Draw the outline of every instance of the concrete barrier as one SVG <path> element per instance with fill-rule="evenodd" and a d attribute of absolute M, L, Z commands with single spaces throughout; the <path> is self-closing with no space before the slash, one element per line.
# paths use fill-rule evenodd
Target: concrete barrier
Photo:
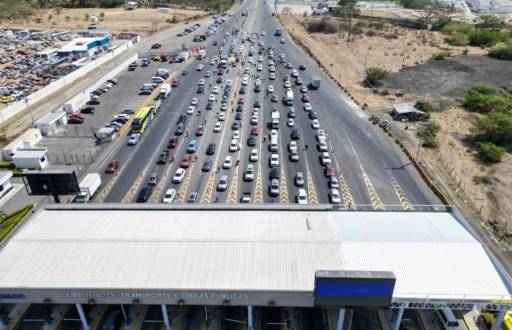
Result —
<path fill-rule="evenodd" d="M 121 54 L 133 46 L 133 42 L 130 41 L 118 47 L 112 51 L 102 56 L 92 60 L 91 62 L 61 78 L 51 83 L 45 87 L 33 93 L 21 100 L 12 104 L 4 109 L 0 111 L 0 124 L 6 122 L 20 112 L 25 110 L 64 87 L 85 76 L 86 74 L 102 65 L 106 62 Z"/>

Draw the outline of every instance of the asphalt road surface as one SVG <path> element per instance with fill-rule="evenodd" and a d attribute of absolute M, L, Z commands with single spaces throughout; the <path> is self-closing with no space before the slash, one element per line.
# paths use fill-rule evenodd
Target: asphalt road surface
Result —
<path fill-rule="evenodd" d="M 312 128 L 312 120 L 308 117 L 311 111 L 305 111 L 300 86 L 295 84 L 295 78 L 290 78 L 295 112 L 294 127 L 288 125 L 288 114 L 290 107 L 280 101 L 285 94 L 284 79 L 296 69 L 305 86 L 312 77 L 321 77 L 320 89 L 306 91 L 313 111 L 317 113 L 320 128 L 327 134 L 328 156 L 339 184 L 340 206 L 360 209 L 428 209 L 439 202 L 395 144 L 390 141 L 379 128 L 370 124 L 365 114 L 354 105 L 286 35 L 275 36 L 274 32 L 281 27 L 268 6 L 262 2 L 246 2 L 204 43 L 193 43 L 194 48 L 203 44 L 208 56 L 203 60 L 192 59 L 183 64 L 154 63 L 148 68 L 138 68 L 152 73 L 161 67 L 168 67 L 175 71 L 180 83 L 162 103 L 161 109 L 136 146 L 126 146 L 126 136 L 119 142 L 123 144 L 110 159 L 120 160 L 121 168 L 117 175 L 103 175 L 105 184 L 112 179 L 111 188 L 103 202 L 136 202 L 138 193 L 154 172 L 158 175 L 149 203 L 161 202 L 166 189 L 176 189 L 175 203 L 185 203 L 191 193 L 197 193 L 197 203 L 239 203 L 246 194 L 253 203 L 295 203 L 300 188 L 305 190 L 309 203 L 331 203 L 329 182 L 319 158 L 321 154 L 317 147 L 317 129 Z M 280 114 L 278 133 L 278 147 L 279 196 L 269 195 L 270 175 L 270 123 L 273 108 Z M 170 151 L 172 155 L 166 164 L 158 165 L 157 160 L 169 141 L 175 134 L 177 117 L 185 114 L 194 96 L 199 102 L 193 115 L 187 115 L 184 134 L 178 136 L 178 145 Z M 208 63 L 217 56 L 229 56 L 229 48 L 242 53 L 240 64 L 230 67 L 222 76 L 216 74 L 218 60 L 212 65 Z M 197 141 L 196 151 L 191 154 L 192 160 L 181 183 L 172 183 L 172 178 L 187 153 L 187 147 L 192 138 Z M 298 161 L 291 161 L 288 146 L 291 140 L 292 129 L 298 129 L 301 135 L 297 142 Z M 239 122 L 239 151 L 228 151 L 235 132 L 231 126 L 233 122 Z M 233 84 L 225 111 L 221 111 L 221 99 L 228 80 Z M 205 110 L 208 99 L 216 85 L 219 89 L 211 110 Z M 244 182 L 244 172 L 251 163 L 254 170 L 254 180 Z M 269 50 L 273 50 L 275 66 L 275 79 L 271 80 Z M 250 124 L 256 100 L 260 103 L 256 125 Z M 218 182 L 225 174 L 229 179 L 225 190 L 217 191 Z M 258 130 L 254 146 L 248 146 L 248 139 L 254 127 Z M 305 179 L 302 187 L 296 186 L 294 178 L 299 171 Z M 216 145 L 215 155 L 206 155 L 206 149 L 211 142 Z M 244 73 L 249 75 L 244 95 L 240 95 Z M 249 156 L 253 147 L 258 151 L 258 161 L 250 161 Z M 204 94 L 197 94 L 198 81 L 204 78 Z M 212 162 L 210 171 L 202 171 L 203 163 L 208 159 Z M 229 169 L 222 166 L 227 156 L 231 156 L 232 164 Z M 140 74 L 140 85 L 146 82 L 150 74 Z M 201 124 L 204 129 L 203 136 L 196 136 L 196 130 Z M 261 84 L 261 91 L 255 92 L 255 83 L 258 78 Z M 242 112 L 236 112 L 237 105 L 243 96 Z M 216 133 L 213 128 L 218 121 L 223 129 Z M 280 53 L 285 55 L 284 64 L 279 61 Z M 205 65 L 201 71 L 195 70 L 199 63 Z M 268 84 L 273 86 L 274 92 L 268 92 Z M 272 94 L 276 96 L 277 102 L 271 102 Z M 218 76 L 223 78 L 223 83 L 217 83 Z M 241 16 L 242 11 L 247 11 L 248 16 Z M 226 119 L 219 121 L 221 112 Z M 182 70 L 187 70 L 188 74 L 183 77 Z M 293 69 L 285 66 L 289 61 Z M 305 70 L 300 70 L 299 65 L 305 66 Z M 138 90 L 134 88 L 131 93 L 136 94 Z M 249 56 L 251 48 L 255 54 Z"/>

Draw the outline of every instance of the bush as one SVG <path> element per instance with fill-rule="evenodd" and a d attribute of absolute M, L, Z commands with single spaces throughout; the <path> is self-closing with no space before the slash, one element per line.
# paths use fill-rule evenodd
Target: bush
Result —
<path fill-rule="evenodd" d="M 385 69 L 377 67 L 371 67 L 366 70 L 366 76 L 364 81 L 367 86 L 372 87 L 378 87 L 382 85 L 383 81 L 387 79 L 389 75 L 389 71 Z"/>
<path fill-rule="evenodd" d="M 421 99 L 417 100 L 414 106 L 417 109 L 424 112 L 430 112 L 434 110 L 434 107 L 431 102 L 425 99 Z"/>
<path fill-rule="evenodd" d="M 457 33 L 457 34 L 450 36 L 449 36 L 444 39 L 448 44 L 456 46 L 461 46 L 468 45 L 469 43 L 469 39 L 467 35 L 462 33 Z"/>
<path fill-rule="evenodd" d="M 63 7 L 59 6 L 58 5 L 55 9 L 55 11 L 56 15 L 60 15 L 62 13 L 63 9 Z"/>
<path fill-rule="evenodd" d="M 491 49 L 488 54 L 490 57 L 502 60 L 512 60 L 512 43 L 510 40 L 509 42 L 503 45 L 497 46 Z"/>
<path fill-rule="evenodd" d="M 401 0 L 400 3 L 404 8 L 411 9 L 424 9 L 428 6 L 432 4 L 433 3 L 429 0 Z"/>
<path fill-rule="evenodd" d="M 488 163 L 495 163 L 500 162 L 506 151 L 505 148 L 500 147 L 492 143 L 486 142 L 481 142 L 483 143 L 478 143 L 477 146 L 479 152 L 479 156 L 482 161 Z"/>
<path fill-rule="evenodd" d="M 447 24 L 442 28 L 442 32 L 445 34 L 454 34 L 459 33 L 467 35 L 468 34 L 472 31 L 474 30 L 474 26 L 472 24 L 463 22 L 452 22 Z"/>
<path fill-rule="evenodd" d="M 451 51 L 439 51 L 441 52 L 434 53 L 432 56 L 433 59 L 436 60 L 443 60 L 447 57 L 450 57 L 451 55 Z"/>
<path fill-rule="evenodd" d="M 467 55 L 469 53 L 469 49 L 465 48 L 467 49 L 465 49 L 462 51 L 462 55 Z"/>
<path fill-rule="evenodd" d="M 467 110 L 477 112 L 489 112 L 494 109 L 492 107 L 493 101 L 493 96 L 497 95 L 497 90 L 493 86 L 481 85 L 476 85 L 469 90 L 464 97 L 462 105 Z"/>
<path fill-rule="evenodd" d="M 470 44 L 473 46 L 484 47 L 489 47 L 493 46 L 502 41 L 506 39 L 504 35 L 501 32 L 483 29 L 475 29 L 470 32 L 468 36 Z"/>
<path fill-rule="evenodd" d="M 0 169 L 9 169 L 11 170 L 16 168 L 15 164 L 10 162 L 0 162 Z"/>
<path fill-rule="evenodd" d="M 477 119 L 473 122 L 474 131 L 476 135 L 476 140 L 482 142 L 489 142 L 499 146 L 507 147 L 512 145 L 512 115 L 501 112 L 491 112 L 485 117 Z"/>
<path fill-rule="evenodd" d="M 423 136 L 423 139 L 422 146 L 429 148 L 435 148 L 438 146 L 437 139 L 437 135 L 440 129 L 440 126 L 435 123 L 431 122 L 426 125 L 422 126 L 422 128 L 418 131 L 418 135 Z"/>

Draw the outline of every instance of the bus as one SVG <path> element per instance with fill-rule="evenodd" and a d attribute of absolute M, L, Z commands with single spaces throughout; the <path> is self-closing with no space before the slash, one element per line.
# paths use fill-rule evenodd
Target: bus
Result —
<path fill-rule="evenodd" d="M 143 107 L 137 111 L 134 116 L 131 127 L 133 132 L 133 133 L 137 133 L 142 134 L 146 128 L 151 126 L 151 124 L 153 117 L 153 111 L 152 107 Z"/>

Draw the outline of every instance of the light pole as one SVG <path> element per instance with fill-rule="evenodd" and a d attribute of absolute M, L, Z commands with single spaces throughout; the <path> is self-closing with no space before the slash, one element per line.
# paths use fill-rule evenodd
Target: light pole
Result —
<path fill-rule="evenodd" d="M 27 98 L 24 99 L 24 100 L 31 117 L 32 123 L 34 126 L 35 122 L 32 111 L 31 107 Z"/>

